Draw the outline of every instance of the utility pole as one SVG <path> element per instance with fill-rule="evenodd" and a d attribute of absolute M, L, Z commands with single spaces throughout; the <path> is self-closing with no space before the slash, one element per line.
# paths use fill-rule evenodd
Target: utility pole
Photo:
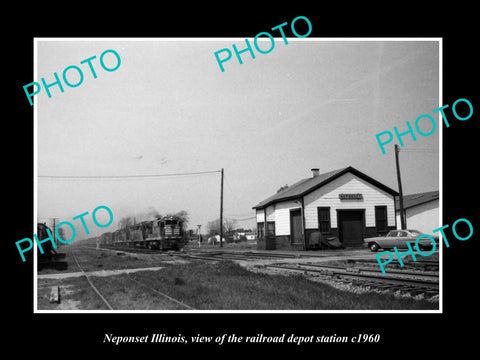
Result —
<path fill-rule="evenodd" d="M 400 215 L 401 225 L 401 229 L 406 229 L 405 217 L 404 210 L 403 199 L 403 195 L 401 179 L 400 171 L 399 160 L 398 154 L 400 150 L 398 145 L 396 143 L 395 145 L 395 152 L 396 164 L 397 176 L 399 192 Z"/>
<path fill-rule="evenodd" d="M 55 230 L 56 226 L 56 222 L 57 218 L 51 218 L 53 224 L 52 233 L 55 245 L 58 247 L 59 246 L 58 242 L 56 238 L 56 234 Z"/>
<path fill-rule="evenodd" d="M 202 246 L 201 245 L 201 234 L 200 229 L 202 225 L 200 224 L 201 225 L 197 225 L 198 242 L 198 247 Z"/>
<path fill-rule="evenodd" d="M 221 172 L 221 185 L 220 204 L 220 247 L 223 247 L 223 190 L 224 174 L 224 170 L 222 167 Z"/>

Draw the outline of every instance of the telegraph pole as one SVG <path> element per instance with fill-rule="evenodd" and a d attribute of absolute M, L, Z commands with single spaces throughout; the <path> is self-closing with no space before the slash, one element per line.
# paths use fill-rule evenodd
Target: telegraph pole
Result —
<path fill-rule="evenodd" d="M 201 236 L 200 229 L 202 225 L 200 224 L 201 225 L 197 225 L 198 242 L 198 247 L 202 246 L 201 245 Z"/>
<path fill-rule="evenodd" d="M 403 199 L 403 195 L 401 179 L 400 171 L 399 160 L 398 154 L 400 150 L 398 145 L 396 143 L 395 145 L 395 154 L 396 164 L 397 176 L 399 192 L 400 215 L 401 225 L 401 229 L 406 229 L 405 217 L 404 210 Z"/>
<path fill-rule="evenodd" d="M 59 218 L 51 218 L 53 224 L 52 233 L 55 245 L 58 247 L 59 246 L 58 242 L 56 238 L 56 234 L 55 230 L 56 226 L 56 220 Z"/>
<path fill-rule="evenodd" d="M 223 247 L 223 190 L 224 174 L 224 170 L 222 167 L 221 172 L 221 185 L 220 204 L 220 247 Z"/>

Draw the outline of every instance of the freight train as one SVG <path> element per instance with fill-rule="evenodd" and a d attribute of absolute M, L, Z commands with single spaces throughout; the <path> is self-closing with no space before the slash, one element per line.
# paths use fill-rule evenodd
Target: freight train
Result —
<path fill-rule="evenodd" d="M 183 248 L 185 241 L 183 222 L 178 216 L 165 216 L 151 220 L 138 223 L 113 232 L 103 233 L 100 237 L 100 245 L 123 245 L 163 250 L 179 250 Z"/>

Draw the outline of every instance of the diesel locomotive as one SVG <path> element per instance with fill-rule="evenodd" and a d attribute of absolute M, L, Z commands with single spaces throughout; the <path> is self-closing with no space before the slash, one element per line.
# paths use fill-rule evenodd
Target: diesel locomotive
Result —
<path fill-rule="evenodd" d="M 153 220 L 145 221 L 132 225 L 126 227 L 113 232 L 103 233 L 100 237 L 100 245 L 123 245 L 162 250 L 179 250 L 183 248 L 185 241 L 183 221 L 178 216 L 163 216 Z"/>

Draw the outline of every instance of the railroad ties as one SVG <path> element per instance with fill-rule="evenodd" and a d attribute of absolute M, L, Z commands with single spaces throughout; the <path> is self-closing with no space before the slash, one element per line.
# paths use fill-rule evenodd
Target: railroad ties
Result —
<path fill-rule="evenodd" d="M 367 268 L 345 267 L 335 265 L 319 264 L 293 264 L 278 263 L 274 264 L 266 265 L 267 268 L 292 272 L 301 273 L 308 277 L 320 277 L 344 283 L 349 283 L 353 286 L 360 287 L 376 291 L 380 291 L 404 294 L 409 294 L 412 296 L 418 296 L 423 294 L 427 299 L 439 295 L 439 289 L 438 274 L 418 271 L 409 271 L 393 270 L 385 275 Z"/>
<path fill-rule="evenodd" d="M 439 294 L 439 266 L 438 261 L 427 261 L 409 262 L 402 268 L 392 262 L 392 268 L 385 274 L 380 273 L 377 262 L 362 258 L 354 259 L 346 257 L 340 261 L 331 261 L 325 258 L 318 262 L 318 257 L 303 253 L 294 254 L 251 251 L 231 251 L 218 249 L 205 251 L 192 250 L 184 252 L 175 251 L 170 254 L 184 259 L 215 262 L 226 261 L 233 261 L 248 264 L 253 268 L 262 269 L 272 273 L 286 274 L 291 273 L 299 273 L 312 279 L 335 284 L 341 283 L 371 291 L 387 292 L 435 299 Z M 140 249 L 133 249 L 129 251 L 154 253 L 150 250 Z"/>
<path fill-rule="evenodd" d="M 173 303 L 177 309 L 186 310 L 196 310 L 188 305 L 148 285 L 134 277 L 132 273 L 126 272 L 126 276 L 132 281 L 161 297 L 165 306 L 169 309 Z M 81 273 L 86 279 L 90 286 L 98 296 L 103 302 L 106 307 L 110 310 L 119 310 L 114 308 L 111 303 L 107 300 L 105 296 L 93 283 L 91 278 L 96 276 L 94 272 L 86 272 L 80 265 L 72 249 L 71 254 L 77 266 Z M 57 298 L 54 297 L 54 290 L 52 287 L 52 293 L 50 301 L 53 302 L 52 299 L 57 299 L 56 302 L 59 302 Z M 117 255 L 125 255 L 125 253 L 117 251 Z"/>
<path fill-rule="evenodd" d="M 223 261 L 234 261 L 253 262 L 257 260 L 272 260 L 260 265 L 254 265 L 257 267 L 271 270 L 282 273 L 300 273 L 307 277 L 321 280 L 348 283 L 355 287 L 359 287 L 375 291 L 388 292 L 413 296 L 422 296 L 426 298 L 432 298 L 439 295 L 439 285 L 438 262 L 430 262 L 409 263 L 407 268 L 398 268 L 394 267 L 384 275 L 374 266 L 373 262 L 365 259 L 345 259 L 346 265 L 331 265 L 327 262 L 282 262 L 282 260 L 299 259 L 305 260 L 309 256 L 305 254 L 267 253 L 250 251 L 246 252 L 211 251 L 207 252 L 198 252 L 181 255 L 187 258 L 216 262 Z"/>

